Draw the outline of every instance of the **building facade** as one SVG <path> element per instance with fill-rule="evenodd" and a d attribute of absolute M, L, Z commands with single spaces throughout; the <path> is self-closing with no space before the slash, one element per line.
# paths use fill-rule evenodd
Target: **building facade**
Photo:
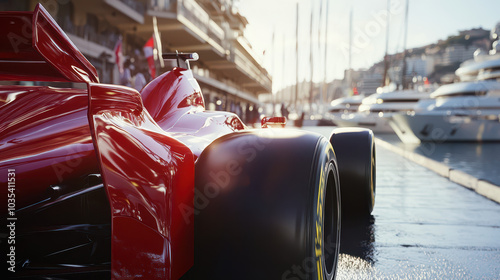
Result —
<path fill-rule="evenodd" d="M 206 107 L 210 110 L 225 110 L 238 113 L 243 120 L 249 120 L 250 116 L 254 116 L 259 105 L 258 94 L 271 92 L 273 81 L 243 34 L 248 21 L 241 15 L 231 0 L 39 0 L 11 0 L 0 2 L 0 10 L 33 10 L 37 3 L 41 3 L 45 7 L 80 50 L 97 69 L 101 82 L 120 84 L 120 75 L 115 60 L 114 48 L 120 39 L 122 43 L 122 53 L 131 66 L 132 76 L 136 73 L 143 73 L 149 82 L 148 66 L 143 51 L 143 46 L 153 34 L 155 20 L 161 37 L 162 52 L 197 52 L 200 56 L 199 61 L 190 63 L 194 74 L 200 84 L 205 97 Z M 167 62 L 165 67 L 157 70 L 158 74 L 168 71 L 175 65 Z"/>
<path fill-rule="evenodd" d="M 447 47 L 444 51 L 443 58 L 443 65 L 450 65 L 463 62 L 467 60 L 472 59 L 475 51 L 476 49 L 472 47 L 468 47 L 463 45 L 452 45 Z"/>

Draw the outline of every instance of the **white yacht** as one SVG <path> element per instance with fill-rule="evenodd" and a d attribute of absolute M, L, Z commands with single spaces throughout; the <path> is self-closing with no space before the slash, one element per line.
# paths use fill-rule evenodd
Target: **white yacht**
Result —
<path fill-rule="evenodd" d="M 399 113 L 405 113 L 412 110 L 415 105 L 420 99 L 429 97 L 429 93 L 413 90 L 406 90 L 402 91 L 396 91 L 373 94 L 363 99 L 357 111 L 342 114 L 340 118 L 334 120 L 338 126 L 347 127 L 357 126 L 371 129 L 375 133 L 393 133 L 393 130 L 389 124 L 388 118 L 394 114 Z"/>
<path fill-rule="evenodd" d="M 364 95 L 354 95 L 356 96 L 351 96 L 339 98 L 334 100 L 330 103 L 330 107 L 328 109 L 327 115 L 330 119 L 334 120 L 338 119 L 342 117 L 342 115 L 357 112 L 359 106 L 361 105 L 362 101 L 365 97 Z"/>
<path fill-rule="evenodd" d="M 489 52 L 489 54 L 479 49 L 474 53 L 474 58 L 466 61 L 462 63 L 455 73 L 460 79 L 463 82 L 479 80 L 496 80 L 500 79 L 500 41 L 497 40 L 492 43 L 492 48 Z M 494 37 L 492 31 L 492 38 Z M 495 37 L 497 39 L 499 38 Z"/>
<path fill-rule="evenodd" d="M 442 142 L 449 141 L 500 141 L 500 82 L 493 80 L 486 81 L 462 82 L 442 86 L 430 95 L 430 99 L 422 100 L 417 104 L 414 111 L 406 114 L 393 115 L 390 122 L 391 126 L 402 141 L 406 143 L 418 143 L 422 141 Z"/>
<path fill-rule="evenodd" d="M 490 55 L 489 64 L 484 67 L 481 69 L 479 71 L 477 79 L 480 80 L 495 80 L 500 81 L 500 45 L 499 41 L 495 41 L 493 44 L 494 49 L 492 50 L 492 54 Z"/>
<path fill-rule="evenodd" d="M 482 80 L 500 79 L 500 53 L 496 53 L 492 55 L 475 54 L 474 59 L 469 60 L 462 63 L 460 67 L 456 70 L 455 74 L 461 79 L 459 80 L 465 82 L 469 81 Z"/>

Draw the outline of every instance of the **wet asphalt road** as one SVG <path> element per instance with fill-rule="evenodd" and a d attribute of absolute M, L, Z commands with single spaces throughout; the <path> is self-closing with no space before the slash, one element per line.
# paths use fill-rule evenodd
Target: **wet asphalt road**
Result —
<path fill-rule="evenodd" d="M 485 198 L 436 174 L 431 171 L 377 145 L 377 182 L 376 203 L 372 218 L 366 221 L 343 221 L 341 241 L 341 255 L 336 279 L 500 279 L 500 205 Z M 329 136 L 332 128 L 320 127 L 306 127 L 305 129 Z"/>

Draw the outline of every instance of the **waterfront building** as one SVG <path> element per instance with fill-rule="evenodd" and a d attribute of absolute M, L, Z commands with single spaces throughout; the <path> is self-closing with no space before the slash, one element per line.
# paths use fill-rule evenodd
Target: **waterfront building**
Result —
<path fill-rule="evenodd" d="M 33 10 L 37 3 L 41 2 L 79 49 L 97 69 L 101 82 L 108 83 L 120 83 L 120 75 L 116 64 L 114 48 L 121 39 L 124 59 L 130 62 L 132 74 L 141 72 L 149 82 L 148 64 L 142 51 L 146 42 L 151 38 L 154 28 L 154 18 L 156 18 L 158 30 L 161 35 L 162 52 L 197 52 L 200 56 L 199 61 L 191 63 L 194 74 L 200 84 L 205 97 L 206 107 L 210 110 L 224 110 L 236 112 L 245 120 L 251 115 L 257 115 L 253 111 L 259 107 L 258 94 L 271 92 L 272 84 L 271 76 L 261 64 L 262 59 L 257 55 L 243 34 L 248 21 L 239 12 L 232 1 L 228 0 L 48 0 L 41 1 L 26 0 L 0 1 L 0 10 Z M 175 66 L 167 63 L 166 67 L 156 70 L 159 75 Z"/>

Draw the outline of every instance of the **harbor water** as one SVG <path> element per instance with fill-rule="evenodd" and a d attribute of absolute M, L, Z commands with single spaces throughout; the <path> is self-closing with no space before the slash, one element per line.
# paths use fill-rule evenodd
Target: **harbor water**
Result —
<path fill-rule="evenodd" d="M 481 180 L 487 181 L 496 185 L 500 186 L 500 142 L 486 142 L 482 143 L 468 142 L 450 142 L 440 143 L 426 142 L 418 144 L 410 144 L 402 143 L 395 134 L 378 134 L 377 137 L 383 140 L 399 147 L 407 151 L 413 152 L 442 163 L 448 166 L 452 169 L 459 170 Z"/>

